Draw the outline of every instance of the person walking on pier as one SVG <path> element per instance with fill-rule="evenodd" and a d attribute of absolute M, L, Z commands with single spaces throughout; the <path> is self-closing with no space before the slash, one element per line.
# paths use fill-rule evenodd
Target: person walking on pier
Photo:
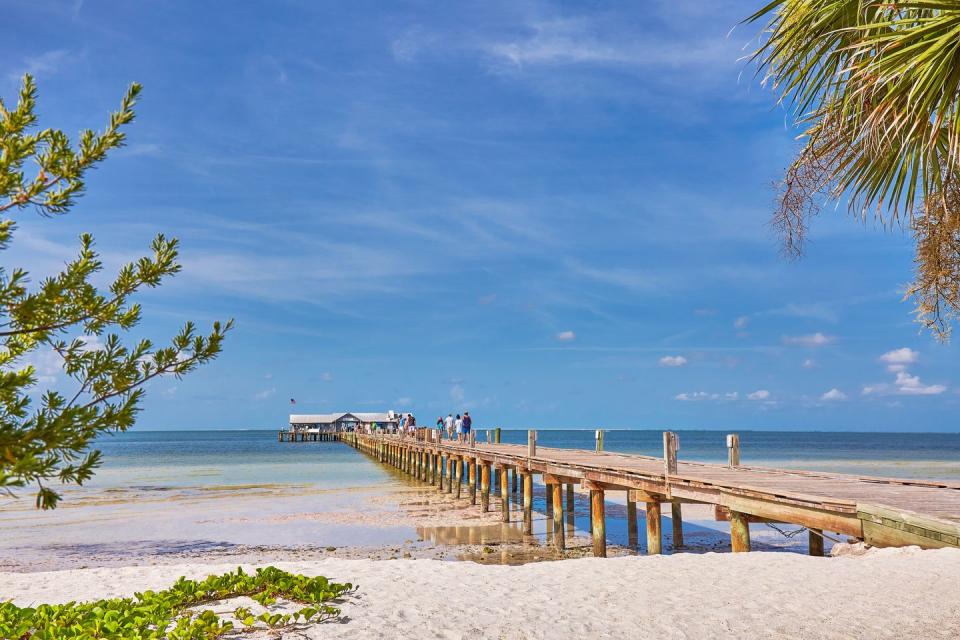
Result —
<path fill-rule="evenodd" d="M 463 425 L 461 415 L 457 414 L 454 422 L 454 426 L 458 443 L 459 442 L 462 442 L 463 430 L 462 432 Z"/>
<path fill-rule="evenodd" d="M 472 419 L 469 414 L 470 413 L 465 411 L 463 416 L 462 423 L 462 430 L 464 442 L 469 442 L 472 425 Z"/>
<path fill-rule="evenodd" d="M 444 422 L 444 425 L 448 435 L 448 439 L 453 439 L 454 428 L 455 424 L 454 419 L 452 414 L 448 414 Z"/>

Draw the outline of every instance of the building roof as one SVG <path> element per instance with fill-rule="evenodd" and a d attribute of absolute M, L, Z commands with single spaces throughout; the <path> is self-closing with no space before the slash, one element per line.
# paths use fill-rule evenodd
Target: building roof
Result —
<path fill-rule="evenodd" d="M 375 413 L 338 412 L 326 414 L 290 414 L 289 419 L 290 424 L 331 424 L 346 417 L 352 417 L 361 422 L 388 422 L 397 420 L 396 414 L 392 421 L 388 413 Z"/>

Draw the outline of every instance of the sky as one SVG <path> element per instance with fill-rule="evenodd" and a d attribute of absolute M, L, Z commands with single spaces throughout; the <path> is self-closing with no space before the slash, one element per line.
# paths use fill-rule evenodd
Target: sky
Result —
<path fill-rule="evenodd" d="M 785 260 L 769 224 L 776 182 L 796 151 L 798 130 L 746 60 L 758 28 L 740 23 L 755 6 L 741 1 L 547 2 L 519 0 L 451 3 L 285 0 L 266 2 L 124 2 L 5 0 L 5 33 L 0 43 L 0 97 L 12 105 L 23 73 L 38 79 L 40 126 L 65 129 L 101 128 L 132 80 L 145 85 L 127 144 L 89 176 L 87 192 L 69 215 L 52 219 L 24 210 L 2 265 L 27 267 L 37 282 L 75 254 L 80 232 L 94 233 L 108 274 L 145 252 L 156 233 L 180 238 L 183 272 L 141 298 L 145 319 L 127 338 L 169 339 L 185 321 L 236 320 L 220 359 L 183 379 L 151 382 L 138 429 L 281 428 L 290 412 L 411 410 L 422 424 L 469 409 L 478 427 L 956 431 L 960 391 L 956 349 L 922 333 L 902 295 L 912 276 L 912 242 L 905 232 L 828 207 L 813 224 L 803 260 Z M 43 384 L 70 388 L 54 361 L 40 353 L 34 361 Z"/>

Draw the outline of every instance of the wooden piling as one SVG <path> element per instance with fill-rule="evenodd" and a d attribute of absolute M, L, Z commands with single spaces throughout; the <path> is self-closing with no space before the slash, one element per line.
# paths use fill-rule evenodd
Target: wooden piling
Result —
<path fill-rule="evenodd" d="M 527 456 L 533 458 L 536 454 L 536 448 L 537 432 L 534 430 L 528 430 L 528 447 Z"/>
<path fill-rule="evenodd" d="M 490 487 L 490 463 L 484 461 L 481 465 L 481 508 L 482 512 L 489 512 Z"/>
<path fill-rule="evenodd" d="M 647 550 L 647 555 L 658 555 L 662 553 L 661 513 L 660 502 L 645 502 L 646 510 Z"/>
<path fill-rule="evenodd" d="M 565 548 L 564 524 L 563 519 L 563 490 L 562 483 L 558 482 L 553 482 L 550 486 L 552 495 L 553 517 L 553 532 L 554 542 L 557 549 L 562 552 Z"/>
<path fill-rule="evenodd" d="M 500 427 L 496 427 L 494 431 L 494 442 L 498 444 L 501 442 L 501 429 Z"/>
<path fill-rule="evenodd" d="M 533 483 L 533 475 L 528 469 L 523 475 L 523 533 L 527 535 L 532 535 L 533 531 L 532 526 Z"/>
<path fill-rule="evenodd" d="M 511 479 L 512 485 L 512 492 L 515 496 L 518 492 L 518 469 L 514 468 L 512 471 L 512 475 Z"/>
<path fill-rule="evenodd" d="M 594 489 L 591 498 L 591 511 L 593 551 L 595 557 L 606 557 L 605 520 L 605 492 L 601 489 Z"/>
<path fill-rule="evenodd" d="M 808 531 L 808 542 L 809 540 L 808 551 L 810 556 L 820 557 L 824 556 L 824 541 L 822 529 L 810 528 Z"/>
<path fill-rule="evenodd" d="M 743 513 L 732 510 L 729 512 L 731 536 L 731 547 L 733 552 L 749 552 L 751 549 L 748 515 Z"/>
<path fill-rule="evenodd" d="M 728 466 L 732 468 L 736 467 L 740 465 L 740 444 L 739 435 L 735 433 L 731 434 L 727 434 L 726 439 L 728 451 Z"/>
<path fill-rule="evenodd" d="M 461 491 L 461 485 L 463 473 L 462 469 L 463 465 L 462 458 L 457 457 L 455 461 L 456 480 L 455 481 L 454 497 L 459 500 Z"/>
<path fill-rule="evenodd" d="M 502 522 L 510 522 L 508 476 L 509 472 L 509 468 L 504 466 L 500 470 L 500 486 L 501 508 Z"/>
<path fill-rule="evenodd" d="M 598 452 L 602 452 L 604 449 L 604 430 L 598 428 L 595 432 L 595 442 L 596 440 L 595 449 Z"/>
<path fill-rule="evenodd" d="M 682 522 L 682 509 L 681 504 L 678 500 L 674 500 L 671 504 L 672 543 L 674 549 L 680 549 L 684 547 Z"/>
<path fill-rule="evenodd" d="M 566 524 L 569 530 L 571 536 L 574 535 L 575 529 L 575 514 L 574 487 L 572 483 L 566 483 Z"/>
<path fill-rule="evenodd" d="M 632 548 L 638 547 L 639 542 L 638 537 L 637 514 L 637 508 L 636 501 L 632 495 L 631 491 L 627 491 L 627 510 L 628 540 L 628 545 Z"/>
<path fill-rule="evenodd" d="M 471 505 L 476 505 L 476 458 L 469 458 L 467 466 L 468 482 L 468 486 L 470 497 Z"/>
<path fill-rule="evenodd" d="M 453 457 L 448 455 L 447 458 L 447 493 L 453 493 L 454 475 L 455 475 L 454 462 Z"/>

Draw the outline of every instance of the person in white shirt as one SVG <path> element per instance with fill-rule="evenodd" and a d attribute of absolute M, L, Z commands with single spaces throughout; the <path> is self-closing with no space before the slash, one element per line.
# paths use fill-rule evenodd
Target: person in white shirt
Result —
<path fill-rule="evenodd" d="M 449 439 L 452 439 L 454 430 L 455 422 L 452 414 L 447 414 L 449 415 L 445 418 L 444 425 Z"/>
<path fill-rule="evenodd" d="M 458 442 L 462 442 L 463 438 L 463 422 L 461 416 L 457 413 L 454 424 L 457 438 Z"/>

